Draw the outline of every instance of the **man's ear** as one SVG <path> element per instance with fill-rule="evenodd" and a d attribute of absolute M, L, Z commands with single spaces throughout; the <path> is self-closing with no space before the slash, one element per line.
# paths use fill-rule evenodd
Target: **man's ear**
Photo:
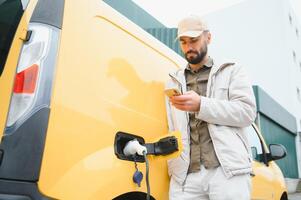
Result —
<path fill-rule="evenodd" d="M 210 44 L 211 40 L 211 33 L 209 32 L 206 33 L 206 38 L 207 44 Z"/>

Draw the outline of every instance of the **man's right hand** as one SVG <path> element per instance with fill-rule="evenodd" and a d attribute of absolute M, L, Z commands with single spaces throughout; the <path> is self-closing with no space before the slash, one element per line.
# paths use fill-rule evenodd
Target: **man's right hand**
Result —
<path fill-rule="evenodd" d="M 172 105 L 176 107 L 178 109 L 184 111 L 193 112 L 197 112 L 200 110 L 201 102 L 201 96 L 196 93 L 196 92 L 191 90 L 183 94 L 184 95 L 174 96 L 170 97 L 170 101 Z"/>

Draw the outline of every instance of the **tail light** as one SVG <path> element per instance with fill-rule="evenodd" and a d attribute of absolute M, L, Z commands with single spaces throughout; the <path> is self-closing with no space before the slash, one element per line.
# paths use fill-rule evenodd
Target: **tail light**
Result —
<path fill-rule="evenodd" d="M 30 23 L 29 28 L 32 32 L 30 40 L 23 45 L 19 59 L 10 105 L 6 126 L 5 134 L 9 134 L 19 127 L 24 121 L 41 108 L 50 106 L 50 101 L 52 84 L 55 65 L 59 36 L 59 31 L 52 26 L 36 23 Z"/>

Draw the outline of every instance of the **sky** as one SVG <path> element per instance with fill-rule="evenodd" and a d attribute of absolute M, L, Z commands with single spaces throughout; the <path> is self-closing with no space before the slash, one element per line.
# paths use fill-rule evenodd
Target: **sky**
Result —
<path fill-rule="evenodd" d="M 167 27 L 176 27 L 179 20 L 184 17 L 190 14 L 197 14 L 202 16 L 214 11 L 220 10 L 247 0 L 184 0 L 132 0 L 137 4 L 145 10 L 156 18 Z M 298 19 L 299 23 L 301 23 L 301 0 L 289 0 L 293 8 Z M 200 6 L 194 6 L 196 5 L 202 5 Z"/>

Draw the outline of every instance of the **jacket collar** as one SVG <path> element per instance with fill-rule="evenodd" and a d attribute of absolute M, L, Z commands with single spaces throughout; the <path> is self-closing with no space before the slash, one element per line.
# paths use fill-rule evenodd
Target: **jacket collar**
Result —
<path fill-rule="evenodd" d="M 235 64 L 235 62 L 231 59 L 212 59 L 213 63 L 212 68 L 210 74 L 212 75 L 217 73 L 221 70 L 227 67 Z M 181 82 L 183 81 L 181 77 L 185 76 L 184 74 L 185 68 L 181 68 L 177 70 L 177 71 L 169 73 L 169 76 L 174 79 L 178 82 L 180 82 L 182 85 L 186 82 Z"/>
<path fill-rule="evenodd" d="M 215 58 L 214 63 L 212 70 L 211 68 L 212 74 L 215 74 L 227 67 L 235 64 L 235 62 L 231 59 L 216 59 Z"/>
<path fill-rule="evenodd" d="M 213 78 L 217 73 L 225 68 L 235 64 L 235 63 L 228 59 L 227 60 L 223 59 L 224 60 L 213 60 L 213 65 L 210 72 L 207 87 L 207 96 L 211 96 L 210 95 L 212 91 L 211 87 Z M 187 89 L 186 86 L 185 72 L 185 68 L 181 68 L 177 70 L 177 71 L 169 73 L 169 75 L 178 85 L 181 90 L 182 93 L 185 93 Z"/>

